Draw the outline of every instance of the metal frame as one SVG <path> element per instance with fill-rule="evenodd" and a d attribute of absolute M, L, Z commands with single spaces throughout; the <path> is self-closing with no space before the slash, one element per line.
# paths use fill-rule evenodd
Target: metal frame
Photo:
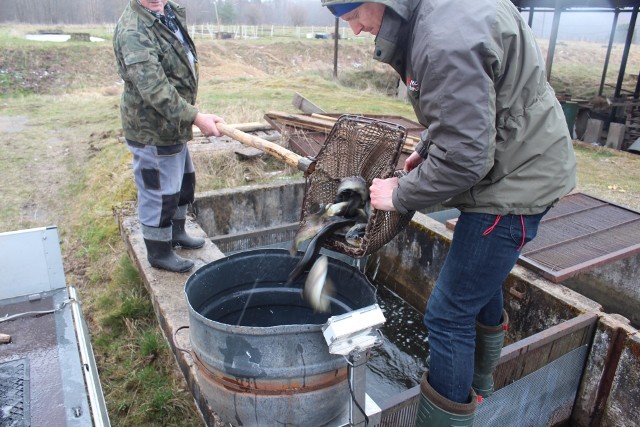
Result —
<path fill-rule="evenodd" d="M 627 221 L 616 224 L 571 238 L 563 241 L 556 241 L 547 245 L 527 251 L 526 246 L 518 260 L 518 264 L 526 266 L 554 283 L 559 283 L 582 272 L 640 253 L 640 241 L 636 244 L 631 245 L 592 259 L 564 268 L 555 270 L 532 259 L 531 255 L 559 246 L 594 236 L 598 234 L 602 234 L 620 227 L 640 222 L 640 213 L 632 210 L 583 193 L 575 193 L 565 197 L 585 197 L 593 200 L 596 204 L 559 215 L 545 217 L 541 222 L 541 228 L 545 224 L 563 218 L 583 212 L 595 210 L 605 207 L 612 206 L 636 214 L 636 217 Z"/>
<path fill-rule="evenodd" d="M 69 297 L 76 302 L 71 305 L 71 309 L 73 317 L 83 371 L 87 388 L 94 426 L 97 427 L 110 427 L 110 422 L 104 396 L 102 389 L 97 366 L 92 348 L 90 337 L 83 313 L 78 300 L 77 292 L 73 286 L 68 286 Z"/>
<path fill-rule="evenodd" d="M 594 336 L 598 317 L 595 313 L 586 313 L 573 318 L 503 348 L 498 366 L 494 374 L 496 390 L 505 387 L 514 382 L 556 360 L 574 350 L 585 345 L 590 347 Z M 418 385 L 385 401 L 380 405 L 381 411 L 381 422 L 374 427 L 394 427 L 400 425 L 412 425 L 416 417 L 420 396 L 420 386 Z"/>

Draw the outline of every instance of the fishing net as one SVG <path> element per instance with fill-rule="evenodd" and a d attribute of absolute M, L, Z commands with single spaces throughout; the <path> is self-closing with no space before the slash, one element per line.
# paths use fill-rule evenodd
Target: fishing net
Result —
<path fill-rule="evenodd" d="M 374 178 L 385 179 L 394 176 L 401 176 L 404 172 L 395 170 L 406 136 L 406 129 L 402 126 L 384 121 L 353 115 L 343 115 L 337 120 L 323 146 L 317 154 L 314 172 L 307 176 L 301 216 L 301 227 L 305 224 L 308 218 L 318 211 L 318 207 L 334 202 L 341 178 L 353 176 L 362 176 L 369 187 Z M 342 238 L 335 236 L 327 240 L 323 246 L 329 249 L 357 258 L 373 253 L 394 238 L 410 221 L 414 212 L 403 214 L 372 209 L 360 246 L 356 247 L 349 244 Z"/>

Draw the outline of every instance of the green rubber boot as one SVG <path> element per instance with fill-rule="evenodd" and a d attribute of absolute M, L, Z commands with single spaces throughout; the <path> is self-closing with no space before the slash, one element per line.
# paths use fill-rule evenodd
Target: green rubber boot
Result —
<path fill-rule="evenodd" d="M 143 239 L 147 250 L 147 258 L 151 266 L 157 268 L 173 272 L 183 273 L 192 269 L 194 265 L 193 261 L 178 256 L 173 250 L 171 241 L 156 241 L 147 239 Z"/>
<path fill-rule="evenodd" d="M 489 397 L 494 391 L 494 386 L 493 373 L 499 361 L 500 355 L 504 342 L 505 333 L 508 326 L 508 315 L 504 310 L 502 323 L 496 326 L 486 326 L 476 321 L 476 343 L 474 361 L 474 373 L 472 386 L 476 393 L 484 398 Z"/>
<path fill-rule="evenodd" d="M 472 427 L 474 420 L 474 416 L 477 404 L 477 397 L 474 391 L 470 389 L 469 403 L 459 403 L 447 399 L 435 391 L 430 385 L 427 380 L 429 372 L 425 372 L 422 377 L 420 384 L 421 394 L 415 427 Z"/>
<path fill-rule="evenodd" d="M 203 247 L 205 243 L 205 239 L 197 237 L 193 237 L 187 234 L 185 226 L 187 220 L 183 219 L 172 219 L 172 243 L 173 247 L 179 247 L 185 249 L 197 249 Z"/>

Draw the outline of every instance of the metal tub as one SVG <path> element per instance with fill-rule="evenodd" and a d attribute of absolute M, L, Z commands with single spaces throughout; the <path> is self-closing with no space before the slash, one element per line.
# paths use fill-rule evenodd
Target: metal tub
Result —
<path fill-rule="evenodd" d="M 330 354 L 320 328 L 329 317 L 368 306 L 376 302 L 375 289 L 359 270 L 333 259 L 329 260 L 329 276 L 338 291 L 332 299 L 330 313 L 315 313 L 301 297 L 300 283 L 285 288 L 284 283 L 299 258 L 290 256 L 285 249 L 265 249 L 241 252 L 213 262 L 194 272 L 186 282 L 185 291 L 189 312 L 191 345 L 198 369 L 198 380 L 211 407 L 222 419 L 235 425 L 273 426 L 314 426 L 333 425 L 346 414 L 350 397 L 347 379 L 347 363 L 343 357 Z"/>

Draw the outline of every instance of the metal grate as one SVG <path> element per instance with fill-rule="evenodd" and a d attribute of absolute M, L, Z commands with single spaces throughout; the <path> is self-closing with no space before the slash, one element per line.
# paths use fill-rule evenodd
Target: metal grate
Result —
<path fill-rule="evenodd" d="M 560 424 L 567 421 L 570 417 L 588 352 L 588 344 L 575 349 L 538 370 L 497 391 L 479 405 L 475 415 L 474 426 L 492 427 L 513 426 L 551 426 Z"/>
<path fill-rule="evenodd" d="M 29 366 L 28 359 L 25 358 L 7 362 L 0 363 L 0 425 L 4 427 L 25 427 L 30 426 L 29 407 Z"/>
<path fill-rule="evenodd" d="M 565 196 L 543 219 L 536 238 L 525 246 L 519 262 L 536 271 L 550 280 L 557 283 L 584 271 L 640 252 L 640 213 L 620 207 L 581 193 Z"/>
<path fill-rule="evenodd" d="M 490 397 L 483 400 L 476 411 L 473 425 L 481 427 L 525 426 L 542 426 L 561 425 L 569 419 L 580 383 L 583 368 L 588 354 L 589 346 L 584 345 L 567 353 L 532 373 L 498 390 Z M 420 394 L 418 386 L 403 393 L 383 408 L 381 422 L 374 427 L 412 426 L 416 417 Z"/>
<path fill-rule="evenodd" d="M 255 230 L 247 232 L 237 233 L 211 238 L 211 241 L 225 254 L 252 249 L 269 246 L 276 244 L 292 241 L 298 229 L 298 222 L 295 223 Z"/>

